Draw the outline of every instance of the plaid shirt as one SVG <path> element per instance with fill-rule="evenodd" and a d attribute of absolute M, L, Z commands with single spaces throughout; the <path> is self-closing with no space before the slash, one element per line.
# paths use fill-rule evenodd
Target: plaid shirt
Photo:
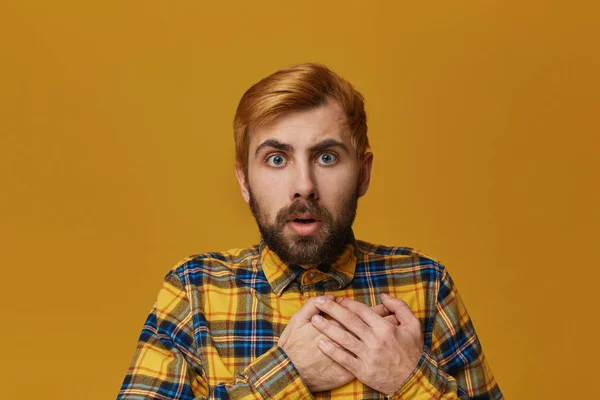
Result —
<path fill-rule="evenodd" d="M 276 343 L 291 317 L 311 297 L 330 293 L 336 296 L 346 296 L 370 306 L 376 305 L 381 292 L 406 301 L 423 326 L 425 350 L 416 368 L 392 399 L 501 399 L 502 395 L 487 364 L 472 323 L 449 275 L 441 264 L 419 252 L 409 248 L 377 246 L 358 240 L 347 246 L 342 254 L 334 263 L 310 270 L 284 264 L 264 243 L 247 249 L 238 249 L 222 253 L 208 253 L 187 258 L 174 267 L 166 277 L 155 304 L 142 331 L 134 357 L 117 399 L 258 399 L 313 399 L 375 399 L 388 397 L 355 380 L 334 390 L 311 394 L 286 354 Z"/>

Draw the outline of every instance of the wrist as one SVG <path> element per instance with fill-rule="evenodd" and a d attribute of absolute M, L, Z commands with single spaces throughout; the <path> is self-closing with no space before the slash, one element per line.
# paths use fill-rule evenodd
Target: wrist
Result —
<path fill-rule="evenodd" d="M 416 358 L 412 357 L 414 360 L 407 365 L 401 366 L 395 369 L 397 373 L 392 377 L 385 379 L 387 380 L 377 387 L 371 386 L 376 390 L 390 398 L 401 389 L 404 385 L 415 372 L 418 368 L 422 357 L 423 357 L 423 353 L 420 353 Z"/>

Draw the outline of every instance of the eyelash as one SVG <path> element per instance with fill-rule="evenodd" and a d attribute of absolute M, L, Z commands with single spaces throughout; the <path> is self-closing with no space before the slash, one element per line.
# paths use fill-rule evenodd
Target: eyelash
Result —
<path fill-rule="evenodd" d="M 274 165 L 270 165 L 269 162 L 272 158 L 277 156 L 281 157 L 286 161 L 287 161 L 286 156 L 280 153 L 274 153 L 276 154 L 271 154 L 265 158 L 265 163 L 270 166 L 276 168 L 281 168 L 281 167 L 286 164 L 283 164 L 279 166 Z M 318 160 L 322 155 L 327 154 L 333 156 L 334 160 L 331 164 L 323 164 L 321 165 L 328 166 L 333 165 L 338 161 L 339 157 L 336 153 L 330 151 L 326 151 L 326 152 L 319 153 L 316 158 Z"/>

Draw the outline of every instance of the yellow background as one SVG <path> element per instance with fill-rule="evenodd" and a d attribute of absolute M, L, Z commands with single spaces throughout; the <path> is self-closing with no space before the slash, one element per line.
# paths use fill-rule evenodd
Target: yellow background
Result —
<path fill-rule="evenodd" d="M 360 202 L 355 231 L 359 238 L 381 244 L 414 246 L 444 261 L 455 279 L 473 318 L 493 370 L 507 399 L 593 398 L 597 392 L 597 326 L 599 196 L 600 16 L 598 2 L 504 1 L 258 1 L 254 2 L 56 1 L 4 0 L 0 6 L 0 214 L 1 272 L 0 374 L 2 398 L 89 399 L 114 398 L 125 374 L 144 321 L 164 275 L 174 263 L 187 255 L 250 245 L 258 241 L 257 228 L 238 191 L 233 170 L 232 118 L 239 98 L 251 84 L 279 68 L 302 61 L 322 61 L 352 82 L 366 96 L 371 140 L 375 161 L 370 193 Z"/>

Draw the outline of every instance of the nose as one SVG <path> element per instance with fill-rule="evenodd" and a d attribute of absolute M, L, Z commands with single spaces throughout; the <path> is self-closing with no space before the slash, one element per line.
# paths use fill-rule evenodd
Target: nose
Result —
<path fill-rule="evenodd" d="M 315 179 L 313 172 L 310 167 L 310 162 L 303 165 L 296 164 L 296 169 L 291 187 L 291 200 L 293 201 L 301 198 L 305 200 L 311 199 L 314 200 L 318 200 L 319 196 Z"/>

